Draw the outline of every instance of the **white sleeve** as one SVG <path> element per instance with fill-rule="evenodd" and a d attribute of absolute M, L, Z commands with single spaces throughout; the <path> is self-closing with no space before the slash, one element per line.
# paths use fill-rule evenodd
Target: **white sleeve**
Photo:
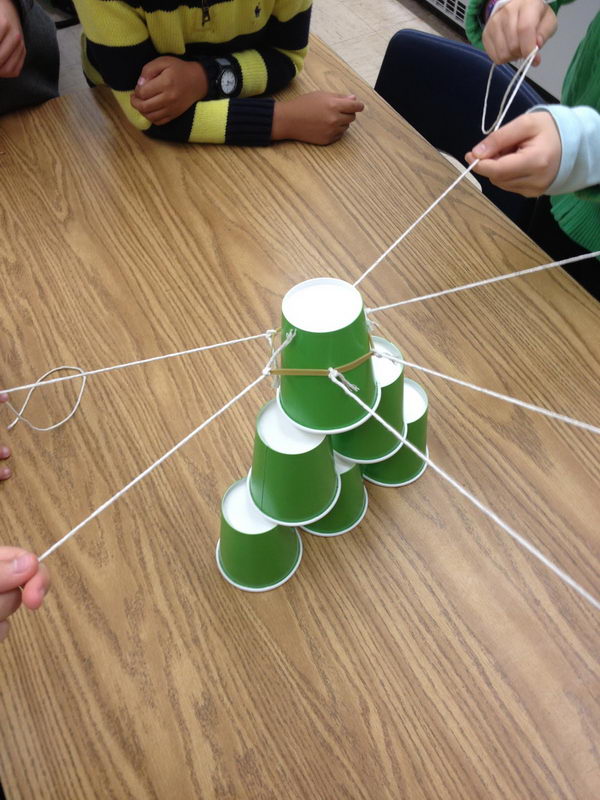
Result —
<path fill-rule="evenodd" d="M 600 113 L 588 106 L 570 107 L 561 105 L 535 106 L 530 111 L 548 111 L 552 116 L 560 135 L 562 150 L 560 165 L 556 177 L 545 193 L 551 195 L 571 193 L 600 183 Z"/>

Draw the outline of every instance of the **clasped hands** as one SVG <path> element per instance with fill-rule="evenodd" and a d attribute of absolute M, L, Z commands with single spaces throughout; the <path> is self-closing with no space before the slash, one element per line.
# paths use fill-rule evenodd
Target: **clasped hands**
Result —
<path fill-rule="evenodd" d="M 184 113 L 191 105 L 204 99 L 208 93 L 208 80 L 205 69 L 198 63 L 171 56 L 162 56 L 147 63 L 141 73 L 131 98 L 131 105 L 154 125 L 164 125 Z M 365 105 L 353 95 L 335 94 L 330 92 L 316 91 L 285 101 L 276 101 L 274 110 L 272 140 L 293 139 L 314 144 L 327 145 L 340 139 Z"/>
<path fill-rule="evenodd" d="M 147 63 L 142 70 L 134 92 L 131 96 L 131 106 L 155 125 L 165 125 L 182 114 L 195 103 L 205 98 L 208 91 L 208 81 L 205 69 L 198 62 L 188 61 L 172 56 L 162 56 Z"/>

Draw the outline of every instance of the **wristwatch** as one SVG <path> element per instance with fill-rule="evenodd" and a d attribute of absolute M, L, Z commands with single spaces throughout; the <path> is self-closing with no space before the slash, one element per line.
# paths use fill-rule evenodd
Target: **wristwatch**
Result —
<path fill-rule="evenodd" d="M 216 58 L 215 61 L 218 66 L 218 70 L 214 82 L 214 92 L 216 97 L 225 98 L 229 98 L 233 96 L 237 93 L 239 82 L 238 75 L 233 65 L 233 62 L 226 58 Z"/>

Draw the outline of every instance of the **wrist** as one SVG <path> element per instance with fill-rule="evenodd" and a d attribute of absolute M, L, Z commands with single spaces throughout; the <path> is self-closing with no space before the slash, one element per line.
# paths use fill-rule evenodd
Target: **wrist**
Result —
<path fill-rule="evenodd" d="M 207 90 L 205 99 L 209 100 L 222 99 L 230 99 L 239 96 L 242 87 L 243 79 L 241 68 L 237 60 L 233 57 L 214 57 L 200 58 L 199 62 L 205 71 L 207 83 Z"/>
<path fill-rule="evenodd" d="M 271 137 L 272 141 L 277 141 L 289 138 L 288 132 L 287 103 L 284 101 L 275 101 L 273 113 L 273 119 Z"/>
<path fill-rule="evenodd" d="M 205 99 L 208 93 L 208 79 L 206 71 L 200 63 L 196 62 L 186 62 L 191 79 L 196 90 L 197 100 L 198 101 Z"/>

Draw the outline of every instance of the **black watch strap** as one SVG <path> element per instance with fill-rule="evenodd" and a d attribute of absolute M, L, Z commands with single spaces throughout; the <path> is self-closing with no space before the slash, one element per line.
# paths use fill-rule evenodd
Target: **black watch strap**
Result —
<path fill-rule="evenodd" d="M 206 71 L 208 83 L 208 91 L 205 100 L 223 99 L 225 96 L 222 91 L 219 82 L 219 78 L 225 69 L 230 69 L 235 73 L 237 84 L 237 89 L 230 97 L 238 96 L 241 86 L 242 79 L 241 70 L 236 59 L 221 57 L 200 57 L 198 61 Z"/>

